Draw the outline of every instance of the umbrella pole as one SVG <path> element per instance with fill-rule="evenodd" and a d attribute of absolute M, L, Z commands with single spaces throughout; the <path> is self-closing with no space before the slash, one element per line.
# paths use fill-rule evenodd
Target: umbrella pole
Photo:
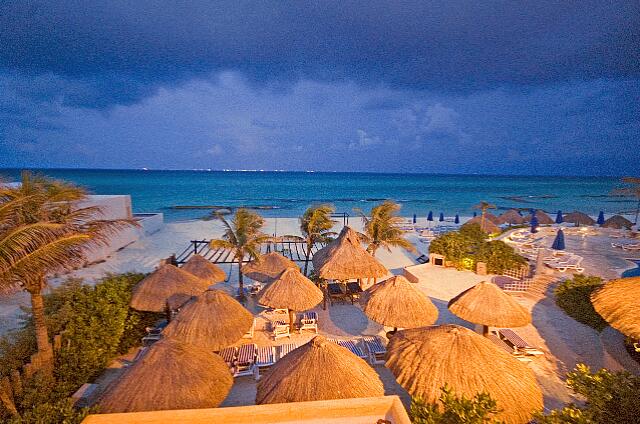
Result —
<path fill-rule="evenodd" d="M 489 326 L 483 325 L 483 336 L 488 337 L 489 335 Z"/>
<path fill-rule="evenodd" d="M 289 309 L 290 327 L 290 331 L 294 331 L 294 311 L 290 309 Z"/>

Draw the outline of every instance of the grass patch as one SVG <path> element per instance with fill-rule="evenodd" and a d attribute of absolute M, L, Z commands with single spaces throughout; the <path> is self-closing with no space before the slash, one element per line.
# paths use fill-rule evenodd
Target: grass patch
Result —
<path fill-rule="evenodd" d="M 565 313 L 577 321 L 593 328 L 600 332 L 609 325 L 595 310 L 591 302 L 590 297 L 591 293 L 603 285 L 601 277 L 577 275 L 573 278 L 565 281 L 556 287 L 554 291 L 556 303 Z"/>

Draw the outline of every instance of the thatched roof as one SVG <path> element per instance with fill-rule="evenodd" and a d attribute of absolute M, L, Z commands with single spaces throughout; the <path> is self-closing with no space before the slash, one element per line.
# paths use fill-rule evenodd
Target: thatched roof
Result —
<path fill-rule="evenodd" d="M 602 226 L 602 227 L 607 228 L 611 228 L 620 229 L 624 228 L 629 229 L 634 225 L 631 221 L 620 215 L 614 215 L 606 220 Z"/>
<path fill-rule="evenodd" d="M 207 408 L 217 407 L 226 397 L 233 383 L 233 378 L 228 367 L 222 358 L 207 349 L 181 344 L 175 341 L 166 339 L 157 342 L 135 363 L 119 379 L 102 397 L 98 405 L 100 413 L 108 413 Z"/>
<path fill-rule="evenodd" d="M 292 268 L 298 269 L 298 266 L 292 261 L 281 254 L 276 252 L 272 252 L 260 256 L 259 259 L 251 261 L 242 267 L 242 273 L 249 278 L 265 283 L 270 281 L 280 275 L 285 269 Z"/>
<path fill-rule="evenodd" d="M 640 302 L 639 298 L 640 288 L 640 277 L 629 277 L 610 281 L 604 284 L 603 287 L 592 293 L 591 298 L 594 308 L 611 326 L 627 336 L 640 340 Z"/>
<path fill-rule="evenodd" d="M 210 262 L 200 255 L 195 254 L 191 257 L 181 269 L 211 283 L 216 283 L 225 281 L 226 275 L 220 267 Z"/>
<path fill-rule="evenodd" d="M 366 290 L 360 300 L 365 314 L 372 320 L 385 326 L 401 328 L 415 328 L 434 324 L 438 316 L 438 310 L 425 293 L 418 289 L 403 276 L 395 276 L 377 284 L 375 284 Z"/>
<path fill-rule="evenodd" d="M 510 224 L 514 224 L 518 225 L 523 223 L 524 222 L 524 218 L 515 210 L 511 209 L 503 213 L 498 217 L 499 221 L 499 224 L 503 224 L 505 223 Z"/>
<path fill-rule="evenodd" d="M 463 226 L 467 225 L 476 224 L 480 225 L 482 230 L 486 233 L 491 234 L 496 233 L 500 233 L 501 229 L 498 226 L 488 219 L 487 220 L 485 216 L 485 219 L 483 223 L 480 215 L 476 217 L 471 219 L 466 222 Z"/>
<path fill-rule="evenodd" d="M 296 349 L 277 362 L 260 380 L 257 385 L 256 404 L 264 404 L 372 397 L 384 395 L 384 387 L 377 373 L 364 361 L 345 348 L 327 340 L 322 336 L 317 336 L 308 343 Z"/>
<path fill-rule="evenodd" d="M 168 264 L 163 264 L 157 269 L 142 280 L 133 289 L 131 303 L 131 307 L 140 311 L 161 312 L 165 311 L 167 302 L 170 297 L 177 294 L 190 296 L 202 294 L 209 287 L 210 283 L 172 265 Z"/>
<path fill-rule="evenodd" d="M 323 299 L 323 293 L 313 282 L 306 277 L 297 269 L 289 268 L 284 271 L 274 280 L 261 291 L 257 299 L 258 303 L 274 308 L 284 308 L 296 311 L 304 311 L 312 308 L 319 304 Z"/>
<path fill-rule="evenodd" d="M 398 383 L 414 396 L 420 397 L 429 403 L 437 402 L 441 394 L 441 387 L 447 384 L 458 394 L 470 398 L 481 392 L 488 392 L 502 411 L 495 417 L 509 424 L 528 423 L 534 411 L 541 410 L 543 406 L 543 397 L 533 372 L 528 367 L 508 353 L 496 346 L 488 339 L 466 328 L 454 325 L 433 326 L 399 331 L 391 339 L 389 344 L 386 365 L 394 374 Z"/>
<path fill-rule="evenodd" d="M 569 223 L 573 223 L 579 225 L 593 225 L 597 222 L 590 217 L 582 212 L 575 211 L 564 216 L 564 221 Z"/>
<path fill-rule="evenodd" d="M 386 268 L 362 247 L 358 234 L 348 226 L 345 226 L 337 238 L 315 253 L 312 260 L 316 273 L 322 278 L 327 279 L 344 280 L 356 278 L 380 278 L 385 276 L 389 273 Z"/>
<path fill-rule="evenodd" d="M 250 329 L 253 323 L 253 315 L 238 302 L 227 294 L 219 290 L 210 289 L 186 304 L 180 312 L 163 331 L 163 335 L 167 338 L 171 338 L 183 343 L 200 346 L 215 351 L 236 343 Z"/>
<path fill-rule="evenodd" d="M 531 323 L 531 313 L 516 301 L 513 297 L 506 293 L 495 284 L 491 282 L 481 282 L 464 291 L 449 301 L 448 307 L 450 311 L 459 317 L 472 323 L 495 327 L 520 327 Z"/>
<path fill-rule="evenodd" d="M 553 219 L 546 213 L 542 210 L 539 209 L 535 211 L 535 213 L 536 217 L 540 225 L 550 225 L 555 223 L 555 220 Z M 527 222 L 526 223 L 530 222 L 532 218 L 532 214 L 528 214 L 527 216 L 523 218 L 523 222 Z"/>
<path fill-rule="evenodd" d="M 500 225 L 502 223 L 499 217 L 491 213 L 492 212 L 485 211 L 485 220 L 487 220 L 491 222 L 496 225 Z"/>

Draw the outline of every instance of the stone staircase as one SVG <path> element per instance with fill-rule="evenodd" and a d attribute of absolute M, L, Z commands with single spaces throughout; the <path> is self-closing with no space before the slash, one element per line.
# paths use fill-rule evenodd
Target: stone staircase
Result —
<path fill-rule="evenodd" d="M 541 274 L 531 278 L 531 283 L 527 292 L 527 296 L 535 299 L 539 299 L 547 297 L 549 293 L 548 292 L 551 287 L 561 280 L 557 276 L 545 274 Z"/>

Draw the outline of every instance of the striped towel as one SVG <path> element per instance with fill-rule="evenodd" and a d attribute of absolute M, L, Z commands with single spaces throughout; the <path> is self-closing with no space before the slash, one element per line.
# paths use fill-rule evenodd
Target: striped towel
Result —
<path fill-rule="evenodd" d="M 303 320 L 312 320 L 317 322 L 318 318 L 318 316 L 316 312 L 307 312 L 303 314 Z"/>
<path fill-rule="evenodd" d="M 232 364 L 234 361 L 236 354 L 237 348 L 235 347 L 229 347 L 222 349 L 219 353 L 219 354 L 224 360 L 227 364 Z"/>
<path fill-rule="evenodd" d="M 255 359 L 256 351 L 257 349 L 255 344 L 246 344 L 239 347 L 238 353 L 237 362 L 239 364 L 254 363 Z"/>
<path fill-rule="evenodd" d="M 365 358 L 366 356 L 363 351 L 360 347 L 356 345 L 356 341 L 354 340 L 339 340 L 338 339 L 337 344 L 348 349 L 349 350 L 357 356 L 361 358 Z"/>
<path fill-rule="evenodd" d="M 370 336 L 366 336 L 362 338 L 365 344 L 366 344 L 368 349 L 374 354 L 382 354 L 386 353 L 386 349 L 379 338 L 377 337 Z"/>
<path fill-rule="evenodd" d="M 275 352 L 273 347 L 269 346 L 267 347 L 259 347 L 257 353 L 257 357 L 256 364 L 260 366 L 264 366 L 271 365 L 275 363 Z"/>
<path fill-rule="evenodd" d="M 280 346 L 280 357 L 284 357 L 286 355 L 290 353 L 298 347 L 296 344 L 290 343 L 288 344 L 284 344 Z"/>

